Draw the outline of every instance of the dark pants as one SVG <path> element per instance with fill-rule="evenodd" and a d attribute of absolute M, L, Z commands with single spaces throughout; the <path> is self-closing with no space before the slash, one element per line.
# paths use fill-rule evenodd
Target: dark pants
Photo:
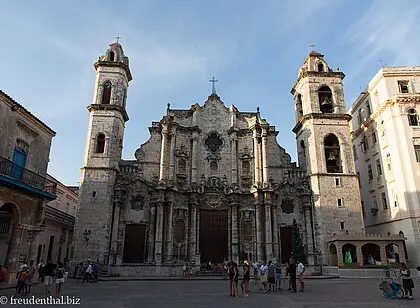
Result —
<path fill-rule="evenodd" d="M 290 279 L 292 287 L 293 292 L 296 292 L 297 291 L 296 280 L 296 275 L 290 274 Z"/>

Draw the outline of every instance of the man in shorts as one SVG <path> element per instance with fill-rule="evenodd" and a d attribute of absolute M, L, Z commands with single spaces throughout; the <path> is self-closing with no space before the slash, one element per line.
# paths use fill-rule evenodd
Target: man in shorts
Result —
<path fill-rule="evenodd" d="M 44 269 L 45 278 L 44 279 L 45 289 L 46 293 L 51 293 L 51 284 L 52 286 L 54 275 L 55 277 L 56 265 L 53 263 L 52 263 L 51 259 L 49 259 Z"/>
<path fill-rule="evenodd" d="M 268 264 L 267 276 L 268 284 L 268 291 L 275 290 L 275 266 L 272 262 L 271 259 Z"/>

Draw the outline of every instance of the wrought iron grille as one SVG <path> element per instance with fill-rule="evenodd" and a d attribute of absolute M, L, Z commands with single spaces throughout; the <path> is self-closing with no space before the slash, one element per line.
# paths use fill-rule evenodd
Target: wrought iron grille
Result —
<path fill-rule="evenodd" d="M 46 178 L 17 164 L 5 158 L 0 156 L 0 175 L 10 178 L 19 182 L 40 190 L 47 193 L 56 194 L 56 189 L 57 183 Z"/>

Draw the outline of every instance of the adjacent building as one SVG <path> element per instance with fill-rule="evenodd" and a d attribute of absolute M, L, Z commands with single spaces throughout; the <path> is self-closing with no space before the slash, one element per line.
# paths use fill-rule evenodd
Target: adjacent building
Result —
<path fill-rule="evenodd" d="M 46 262 L 49 258 L 55 262 L 59 261 L 63 262 L 70 259 L 73 246 L 73 234 L 78 201 L 78 196 L 73 187 L 67 187 L 59 181 L 48 174 L 47 175 L 48 179 L 57 183 L 56 196 L 58 197 L 54 200 L 49 202 L 45 207 L 45 229 L 40 235 L 37 257 L 37 263 L 42 259 Z"/>
<path fill-rule="evenodd" d="M 352 117 L 352 138 L 354 158 L 359 180 L 364 221 L 367 233 L 403 234 L 407 238 L 405 247 L 394 247 L 401 253 L 403 249 L 407 254 L 409 263 L 414 266 L 420 264 L 420 123 L 418 114 L 420 113 L 420 67 L 385 67 L 380 69 L 354 103 L 349 112 Z M 388 250 L 387 257 L 391 259 L 392 251 Z"/>
<path fill-rule="evenodd" d="M 25 263 L 36 262 L 39 243 L 39 235 L 46 227 L 44 222 L 45 212 L 45 205 L 56 198 L 56 182 L 48 179 L 46 174 L 48 165 L 52 138 L 55 136 L 55 132 L 21 105 L 5 93 L 0 90 L 0 263 L 8 269 L 6 280 L 10 281 L 14 279 L 19 265 Z"/>

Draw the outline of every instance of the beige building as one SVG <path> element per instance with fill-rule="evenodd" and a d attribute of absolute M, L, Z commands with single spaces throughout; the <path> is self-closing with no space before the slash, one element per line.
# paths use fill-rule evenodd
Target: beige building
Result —
<path fill-rule="evenodd" d="M 74 263 L 91 258 L 109 264 L 109 274 L 127 275 L 169 275 L 187 258 L 196 270 L 205 262 L 221 263 L 225 258 L 239 262 L 246 259 L 260 261 L 276 258 L 287 261 L 292 249 L 292 222 L 296 219 L 308 257 L 311 272 L 319 272 L 319 266 L 330 263 L 332 258 L 342 265 L 349 232 L 362 243 L 353 245 L 352 252 L 355 258 L 363 253 L 361 246 L 376 240 L 364 236 L 357 176 L 354 165 L 349 126 L 350 117 L 346 112 L 342 82 L 344 74 L 332 71 L 321 55 L 311 51 L 302 67 L 292 91 L 295 97 L 297 138 L 299 153 L 299 168 L 276 140 L 278 131 L 261 117 L 259 108 L 254 112 L 241 112 L 234 105 L 226 106 L 214 90 L 203 104 L 196 104 L 186 109 L 175 109 L 168 105 L 167 112 L 159 122 L 152 122 L 149 140 L 136 149 L 134 160 L 121 160 L 125 123 L 128 119 L 126 101 L 128 84 L 132 78 L 128 60 L 119 44 L 115 42 L 95 64 L 96 78 L 93 101 L 88 108 L 90 116 L 75 232 L 75 246 Z M 385 241 L 379 245 L 381 251 L 385 249 Z M 400 236 L 386 241 L 401 241 Z"/>
<path fill-rule="evenodd" d="M 56 198 L 56 183 L 46 178 L 46 174 L 49 158 L 51 142 L 56 133 L 4 92 L 0 91 L 0 263 L 8 268 L 7 280 L 13 280 L 20 264 L 36 261 L 39 242 L 39 235 L 45 228 L 44 222 L 45 205 Z"/>
<path fill-rule="evenodd" d="M 78 196 L 74 189 L 66 186 L 59 181 L 48 174 L 47 175 L 48 179 L 57 183 L 57 187 L 56 192 L 57 198 L 46 205 L 45 210 L 45 229 L 40 235 L 37 257 L 37 263 L 43 258 L 45 262 L 50 258 L 55 262 L 60 261 L 62 262 L 66 259 L 70 259 L 73 247 L 72 243 L 73 239 L 74 226 L 77 209 L 78 200 Z"/>
<path fill-rule="evenodd" d="M 405 247 L 395 247 L 386 251 L 387 257 L 391 257 L 393 251 L 401 255 L 402 251 L 406 251 L 410 265 L 415 266 L 420 264 L 420 130 L 418 113 L 420 112 L 420 67 L 385 67 L 380 69 L 363 92 L 359 96 L 349 111 L 353 118 L 352 123 L 352 140 L 355 163 L 360 182 L 361 201 L 363 207 L 364 221 L 367 233 L 379 233 L 402 234 L 407 238 Z"/>

